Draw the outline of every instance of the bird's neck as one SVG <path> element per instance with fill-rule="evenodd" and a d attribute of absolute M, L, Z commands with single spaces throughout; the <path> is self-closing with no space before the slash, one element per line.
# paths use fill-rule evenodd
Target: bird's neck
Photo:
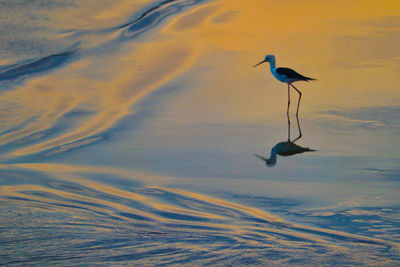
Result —
<path fill-rule="evenodd" d="M 266 160 L 266 161 L 268 165 L 275 165 L 277 160 L 277 148 L 275 147 L 271 149 L 271 153 L 270 158 Z"/>
<path fill-rule="evenodd" d="M 270 65 L 271 72 L 274 72 L 276 68 L 276 63 L 275 58 L 273 58 L 269 61 Z"/>

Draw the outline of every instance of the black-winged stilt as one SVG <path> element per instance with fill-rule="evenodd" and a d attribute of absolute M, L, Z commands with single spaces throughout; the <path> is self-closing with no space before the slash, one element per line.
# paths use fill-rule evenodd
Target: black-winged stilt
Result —
<path fill-rule="evenodd" d="M 275 56 L 273 55 L 266 55 L 264 60 L 257 64 L 252 67 L 255 67 L 263 63 L 268 62 L 270 63 L 270 68 L 271 72 L 277 80 L 288 84 L 288 102 L 287 113 L 289 113 L 290 99 L 290 86 L 291 86 L 299 93 L 299 97 L 298 102 L 296 114 L 298 114 L 300 101 L 302 95 L 301 91 L 296 88 L 292 83 L 298 81 L 305 81 L 316 80 L 316 79 L 304 76 L 289 68 L 279 67 L 278 69 L 276 66 Z"/>

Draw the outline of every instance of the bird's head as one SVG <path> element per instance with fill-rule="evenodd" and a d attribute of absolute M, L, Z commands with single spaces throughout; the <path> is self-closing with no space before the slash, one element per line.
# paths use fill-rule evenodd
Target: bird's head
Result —
<path fill-rule="evenodd" d="M 277 161 L 276 158 L 276 157 L 268 159 L 265 161 L 267 167 L 273 167 L 275 166 Z"/>
<path fill-rule="evenodd" d="M 267 55 L 266 55 L 264 59 L 264 60 L 257 64 L 252 67 L 255 67 L 261 64 L 266 62 L 270 62 L 274 60 L 275 59 L 274 55 L 269 55 L 271 54 Z"/>
<path fill-rule="evenodd" d="M 276 163 L 276 154 L 275 157 L 272 157 L 268 159 L 268 158 L 261 156 L 257 154 L 255 154 L 253 155 L 260 159 L 264 161 L 267 167 L 274 167 Z"/>

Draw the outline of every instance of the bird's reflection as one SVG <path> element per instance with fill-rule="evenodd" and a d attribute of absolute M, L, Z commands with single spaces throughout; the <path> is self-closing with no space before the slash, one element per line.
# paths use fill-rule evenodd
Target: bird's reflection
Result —
<path fill-rule="evenodd" d="M 274 146 L 271 150 L 269 158 L 261 156 L 262 155 L 255 154 L 255 156 L 264 161 L 268 167 L 272 167 L 276 164 L 277 160 L 277 155 L 284 156 L 291 156 L 297 154 L 311 151 L 315 151 L 315 150 L 297 145 L 297 144 L 294 143 L 299 140 L 302 136 L 302 134 L 298 116 L 296 113 L 296 119 L 298 128 L 299 136 L 292 141 L 291 142 L 290 133 L 290 120 L 289 113 L 287 113 L 288 127 L 288 137 L 287 141 L 280 142 Z"/>

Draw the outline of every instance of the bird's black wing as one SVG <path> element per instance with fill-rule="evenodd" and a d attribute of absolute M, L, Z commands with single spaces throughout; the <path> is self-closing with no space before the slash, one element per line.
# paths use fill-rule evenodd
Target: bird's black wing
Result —
<path fill-rule="evenodd" d="M 297 154 L 306 152 L 315 151 L 315 150 L 309 148 L 303 147 L 300 146 L 290 141 L 288 142 L 283 143 L 284 145 L 283 149 L 277 153 L 278 155 L 285 156 L 291 156 Z"/>
<path fill-rule="evenodd" d="M 286 77 L 295 79 L 307 81 L 310 80 L 315 80 L 315 79 L 307 77 L 304 76 L 289 68 L 279 67 L 281 68 L 277 68 L 276 71 L 278 74 L 286 76 Z"/>

